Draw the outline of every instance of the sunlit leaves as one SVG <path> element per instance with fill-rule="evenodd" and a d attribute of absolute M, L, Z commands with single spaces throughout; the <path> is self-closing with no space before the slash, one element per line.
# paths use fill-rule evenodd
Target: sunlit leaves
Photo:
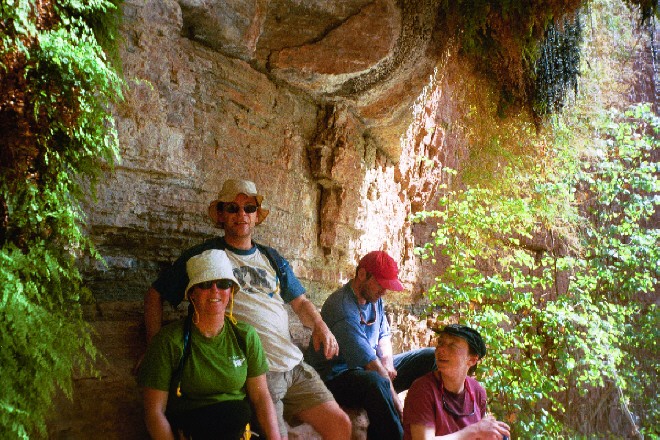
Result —
<path fill-rule="evenodd" d="M 566 403 L 563 397 L 568 389 L 584 394 L 610 383 L 625 391 L 626 404 L 641 408 L 649 434 L 660 422 L 652 391 L 656 382 L 650 375 L 658 370 L 658 310 L 650 298 L 658 282 L 659 230 L 649 220 L 658 208 L 657 187 L 658 164 L 650 153 L 657 150 L 659 119 L 645 106 L 637 106 L 622 114 L 612 113 L 603 124 L 595 126 L 590 156 L 579 156 L 565 147 L 559 126 L 554 145 L 547 144 L 547 156 L 530 172 L 512 168 L 500 172 L 497 184 L 486 187 L 473 185 L 454 191 L 444 189 L 437 211 L 415 214 L 411 220 L 437 223 L 432 240 L 415 251 L 423 258 L 432 259 L 441 256 L 448 266 L 427 293 L 434 314 L 439 320 L 467 322 L 487 336 L 489 351 L 481 378 L 491 393 L 490 407 L 501 418 L 510 422 L 521 437 L 552 438 L 574 432 L 561 422 Z"/>

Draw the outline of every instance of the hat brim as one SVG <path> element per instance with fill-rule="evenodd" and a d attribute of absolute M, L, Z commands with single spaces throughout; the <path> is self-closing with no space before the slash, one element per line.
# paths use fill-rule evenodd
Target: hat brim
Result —
<path fill-rule="evenodd" d="M 249 197 L 255 197 L 256 200 L 258 205 L 262 204 L 264 198 L 263 195 L 262 195 L 255 193 L 240 192 L 236 194 L 227 194 L 224 196 L 219 195 L 218 200 L 217 198 L 216 202 L 221 203 L 219 202 L 226 203 L 233 202 L 238 194 L 244 194 Z"/>
<path fill-rule="evenodd" d="M 218 206 L 219 203 L 229 203 L 219 199 L 213 201 L 209 204 L 208 211 L 209 216 L 214 226 L 218 228 L 224 229 L 224 223 L 219 221 Z M 257 212 L 257 220 L 255 224 L 257 225 L 261 224 L 265 220 L 269 213 L 269 210 L 262 207 L 261 204 L 263 197 L 259 196 L 255 196 L 259 205 Z"/>
<path fill-rule="evenodd" d="M 376 278 L 377 282 L 384 288 L 391 291 L 403 291 L 404 287 L 401 282 L 397 279 L 382 279 Z"/>
<path fill-rule="evenodd" d="M 231 281 L 233 285 L 232 293 L 236 292 L 240 290 L 240 285 L 233 272 L 233 268 L 224 250 L 210 249 L 199 254 L 190 257 L 186 263 L 186 272 L 189 278 L 184 294 L 186 300 L 188 300 L 190 291 L 195 285 L 204 282 L 222 279 L 226 279 Z"/>

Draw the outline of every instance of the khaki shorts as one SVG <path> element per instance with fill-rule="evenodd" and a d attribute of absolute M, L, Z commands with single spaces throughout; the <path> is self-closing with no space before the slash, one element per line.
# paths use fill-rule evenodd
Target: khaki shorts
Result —
<path fill-rule="evenodd" d="M 268 386 L 276 411 L 281 434 L 287 435 L 285 421 L 295 421 L 295 416 L 301 412 L 327 402 L 334 401 L 334 397 L 325 385 L 316 371 L 305 362 L 301 362 L 291 370 L 286 372 L 270 372 L 266 374 Z"/>

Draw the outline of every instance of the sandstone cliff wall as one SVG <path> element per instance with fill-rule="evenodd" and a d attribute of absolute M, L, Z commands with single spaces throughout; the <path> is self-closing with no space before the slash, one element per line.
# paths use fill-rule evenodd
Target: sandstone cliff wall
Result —
<path fill-rule="evenodd" d="M 369 250 L 386 249 L 400 264 L 402 277 L 409 291 L 391 302 L 408 302 L 412 293 L 421 290 L 418 264 L 413 255 L 414 235 L 407 218 L 412 209 L 425 208 L 438 182 L 440 165 L 452 165 L 458 158 L 456 135 L 436 126 L 436 117 L 445 104 L 445 118 L 453 118 L 450 95 L 439 96 L 433 108 L 414 102 L 432 72 L 432 58 L 424 58 L 423 69 L 413 74 L 406 66 L 403 84 L 393 77 L 383 78 L 382 65 L 372 59 L 357 64 L 364 83 L 369 62 L 381 80 L 374 89 L 342 98 L 311 92 L 298 84 L 306 65 L 295 71 L 282 67 L 288 62 L 303 63 L 299 53 L 281 53 L 269 71 L 263 53 L 274 40 L 264 37 L 258 50 L 245 53 L 219 50 L 230 46 L 207 42 L 199 34 L 203 21 L 190 12 L 187 2 L 130 0 L 124 3 L 120 47 L 126 85 L 124 101 L 116 110 L 122 161 L 104 177 L 95 199 L 86 206 L 88 229 L 104 261 L 83 261 L 83 273 L 95 300 L 87 309 L 103 358 L 98 361 L 100 377 L 76 377 L 73 402 L 58 398 L 48 436 L 55 439 L 86 439 L 99 435 L 105 439 L 145 439 L 140 396 L 131 369 L 143 349 L 142 296 L 160 269 L 175 259 L 182 250 L 219 232 L 209 222 L 206 209 L 226 178 L 248 178 L 256 182 L 271 213 L 257 231 L 256 239 L 277 248 L 292 264 L 312 300 L 320 306 L 327 295 L 353 275 L 356 260 Z M 349 30 L 359 28 L 361 19 L 379 20 L 379 14 L 392 14 L 393 2 L 380 2 L 382 9 L 363 11 L 358 1 L 353 12 L 342 12 L 334 24 L 337 29 L 341 20 L 351 21 Z M 400 57 L 401 12 L 381 32 L 391 32 L 387 44 L 368 56 L 386 59 Z M 398 348 L 419 345 L 425 337 L 399 329 Z M 346 66 L 314 82 L 314 87 L 346 80 Z M 421 47 L 407 47 L 408 58 L 388 65 L 388 73 L 412 62 Z M 449 73 L 449 51 L 435 61 Z M 363 109 L 367 107 L 380 117 L 366 118 Z M 405 322 L 405 313 L 393 315 L 394 322 Z M 168 310 L 168 318 L 173 319 L 182 311 Z M 395 101 L 373 104 L 392 95 Z M 395 95 L 382 92 L 393 87 L 398 90 Z M 342 51 L 346 64 L 351 59 Z M 420 154 L 431 161 L 419 161 Z"/>
<path fill-rule="evenodd" d="M 120 54 L 127 83 L 124 103 L 116 109 L 122 160 L 98 188 L 97 200 L 87 207 L 89 229 L 106 263 L 90 263 L 83 269 L 97 301 L 138 301 L 160 268 L 172 261 L 185 248 L 219 232 L 208 222 L 207 207 L 219 190 L 225 178 L 250 178 L 264 194 L 271 215 L 257 230 L 257 239 L 281 250 L 309 290 L 310 297 L 320 300 L 341 281 L 351 278 L 357 258 L 373 249 L 387 249 L 400 263 L 404 280 L 412 290 L 417 283 L 417 263 L 412 254 L 414 239 L 407 217 L 413 209 L 423 209 L 428 203 L 440 176 L 439 166 L 454 166 L 458 159 L 460 136 L 435 121 L 456 119 L 456 98 L 447 76 L 466 77 L 468 70 L 457 68 L 449 44 L 436 60 L 447 90 L 439 93 L 432 108 L 418 104 L 413 112 L 414 99 L 422 90 L 423 82 L 397 107 L 405 106 L 408 131 L 396 132 L 385 141 L 373 135 L 378 119 L 367 122 L 351 100 L 324 99 L 287 84 L 269 70 L 259 69 L 259 59 L 232 58 L 186 34 L 185 6 L 173 1 L 125 2 Z M 392 118 L 380 120 L 383 126 Z"/>

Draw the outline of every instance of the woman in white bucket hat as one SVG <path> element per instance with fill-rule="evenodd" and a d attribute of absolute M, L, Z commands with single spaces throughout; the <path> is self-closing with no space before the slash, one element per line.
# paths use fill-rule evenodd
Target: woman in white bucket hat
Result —
<path fill-rule="evenodd" d="M 138 382 L 144 389 L 145 422 L 152 438 L 174 438 L 174 433 L 179 432 L 195 440 L 212 439 L 236 440 L 242 438 L 251 416 L 251 402 L 256 412 L 257 418 L 269 439 L 280 439 L 276 414 L 266 383 L 267 361 L 259 338 L 253 327 L 236 321 L 232 316 L 233 296 L 240 289 L 225 251 L 212 249 L 190 258 L 186 264 L 189 280 L 185 294 L 191 305 L 187 319 L 164 326 L 150 344 L 139 372 Z"/>

